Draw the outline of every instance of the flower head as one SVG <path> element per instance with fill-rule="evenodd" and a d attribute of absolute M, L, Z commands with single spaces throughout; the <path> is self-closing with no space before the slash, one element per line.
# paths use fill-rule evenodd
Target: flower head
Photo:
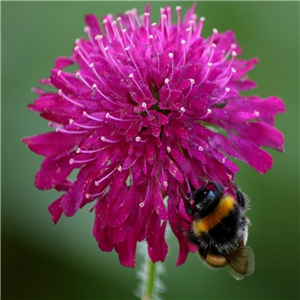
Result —
<path fill-rule="evenodd" d="M 62 214 L 73 216 L 79 208 L 93 202 L 90 210 L 95 212 L 94 235 L 102 251 L 118 251 L 121 265 L 134 267 L 137 242 L 146 239 L 150 258 L 154 261 L 164 261 L 168 250 L 165 238 L 166 222 L 169 221 L 172 229 L 179 241 L 180 251 L 177 264 L 182 264 L 191 248 L 183 232 L 190 226 L 191 220 L 185 209 L 181 191 L 189 194 L 203 183 L 204 178 L 218 182 L 229 189 L 239 168 L 228 156 L 243 161 L 262 174 L 272 167 L 272 157 L 260 147 L 270 147 L 283 151 L 283 136 L 274 126 L 274 116 L 285 111 L 282 100 L 274 96 L 263 99 L 257 96 L 242 96 L 239 92 L 255 88 L 255 83 L 247 78 L 246 73 L 256 65 L 257 58 L 246 60 L 239 58 L 241 50 L 232 31 L 221 33 L 214 29 L 212 35 L 205 39 L 201 34 L 204 18 L 197 19 L 194 5 L 182 19 L 180 7 L 176 7 L 177 23 L 171 24 L 172 10 L 170 5 L 161 10 L 159 22 L 152 23 L 148 4 L 143 15 L 139 18 L 135 9 L 115 17 L 106 15 L 102 20 L 102 29 L 94 15 L 86 15 L 86 38 L 76 39 L 71 58 L 62 57 L 58 58 L 49 78 L 40 80 L 42 84 L 50 85 L 56 88 L 57 92 L 45 92 L 40 89 L 34 89 L 39 96 L 28 108 L 41 114 L 56 130 L 22 139 L 30 149 L 45 158 L 34 182 L 39 189 L 55 189 L 65 193 L 49 206 L 53 222 L 57 222 Z M 79 70 L 73 73 L 62 70 L 72 64 L 77 64 Z M 68 179 L 69 173 L 79 169 L 77 179 L 73 182 Z"/>

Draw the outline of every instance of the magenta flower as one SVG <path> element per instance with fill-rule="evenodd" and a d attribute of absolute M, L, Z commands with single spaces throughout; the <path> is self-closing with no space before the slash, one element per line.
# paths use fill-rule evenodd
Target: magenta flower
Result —
<path fill-rule="evenodd" d="M 192 221 L 185 210 L 181 190 L 188 194 L 199 186 L 203 177 L 229 187 L 239 169 L 229 156 L 241 160 L 262 174 L 272 167 L 272 156 L 260 147 L 269 147 L 283 151 L 283 135 L 274 126 L 274 116 L 285 111 L 282 100 L 274 96 L 263 99 L 258 96 L 241 96 L 239 92 L 255 88 L 256 84 L 245 75 L 259 62 L 256 58 L 246 60 L 238 58 L 241 50 L 232 31 L 220 33 L 215 29 L 210 37 L 204 39 L 201 35 L 204 18 L 197 19 L 194 6 L 181 19 L 181 8 L 177 7 L 177 23 L 171 24 L 172 10 L 169 6 L 161 10 L 159 23 L 152 23 L 150 19 L 150 8 L 147 4 L 144 15 L 138 18 L 136 9 L 119 15 L 115 20 L 111 14 L 102 18 L 103 30 L 94 15 L 87 15 L 85 31 L 88 37 L 76 40 L 74 50 L 70 58 L 59 57 L 49 79 L 40 79 L 41 83 L 55 87 L 57 92 L 45 92 L 40 89 L 33 90 L 40 96 L 28 107 L 45 118 L 57 130 L 22 139 L 30 149 L 45 158 L 35 180 L 36 187 L 43 190 L 53 188 L 64 193 L 48 207 L 55 224 L 62 215 L 73 216 L 79 208 L 93 202 L 90 210 L 95 212 L 94 235 L 102 251 L 117 251 L 122 265 L 134 267 L 137 242 L 146 239 L 148 246 L 148 253 L 153 262 L 164 261 L 168 250 L 165 238 L 167 220 L 179 241 L 180 249 L 177 265 L 182 264 L 191 248 L 184 233 Z M 62 70 L 71 64 L 77 64 L 79 70 L 73 74 Z M 79 169 L 77 179 L 73 182 L 68 179 L 69 173 Z"/>

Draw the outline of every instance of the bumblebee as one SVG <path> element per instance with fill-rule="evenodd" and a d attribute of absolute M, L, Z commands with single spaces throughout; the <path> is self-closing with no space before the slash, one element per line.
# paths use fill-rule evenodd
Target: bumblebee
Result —
<path fill-rule="evenodd" d="M 198 251 L 201 258 L 210 266 L 214 268 L 219 268 L 228 266 L 228 270 L 231 275 L 238 280 L 243 278 L 252 274 L 254 270 L 254 255 L 252 249 L 245 246 L 247 241 L 249 221 L 245 215 L 246 203 L 245 197 L 238 187 L 233 183 L 236 195 L 236 201 L 232 195 L 224 193 L 224 188 L 219 184 L 215 182 L 207 182 L 204 187 L 194 191 L 191 197 L 186 199 L 186 209 L 193 219 L 191 227 L 187 234 L 189 241 L 198 247 Z"/>

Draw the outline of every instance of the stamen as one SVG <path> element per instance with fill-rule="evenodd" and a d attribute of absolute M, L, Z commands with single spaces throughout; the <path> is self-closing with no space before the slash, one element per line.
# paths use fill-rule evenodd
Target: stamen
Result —
<path fill-rule="evenodd" d="M 135 67 L 140 77 L 141 81 L 143 81 L 143 79 L 139 70 L 139 68 L 138 68 L 136 63 L 132 55 L 131 51 L 129 51 L 130 49 L 130 47 L 126 47 L 125 50 L 129 55 L 129 56 Z"/>
<path fill-rule="evenodd" d="M 183 61 L 182 65 L 185 65 L 186 57 L 186 41 L 185 40 L 181 40 L 181 43 L 183 47 Z"/>
<path fill-rule="evenodd" d="M 197 27 L 195 36 L 197 37 L 201 37 L 202 30 L 204 22 L 205 22 L 205 18 L 203 17 L 200 18 L 200 19 Z"/>
<path fill-rule="evenodd" d="M 171 51 L 169 54 L 170 55 L 168 55 L 171 61 L 171 73 L 170 80 L 174 79 L 173 78 L 174 72 L 174 58 L 173 60 L 174 55 Z"/>
<path fill-rule="evenodd" d="M 95 40 L 97 40 L 99 46 L 102 52 L 102 53 L 106 59 L 107 60 L 108 60 L 107 51 L 104 50 L 105 46 L 104 48 L 103 39 L 103 35 L 97 35 L 95 38 Z"/>
<path fill-rule="evenodd" d="M 131 78 L 140 91 L 144 97 L 145 98 L 147 98 L 140 86 L 135 79 L 133 74 L 132 73 L 127 77 Z"/>
<path fill-rule="evenodd" d="M 115 167 L 112 171 L 102 178 L 100 180 L 96 181 L 95 180 L 95 185 L 98 186 L 100 186 L 98 185 L 110 176 L 117 170 L 115 169 L 118 169 L 120 165 L 119 165 Z"/>
<path fill-rule="evenodd" d="M 103 127 L 101 126 L 92 126 L 81 124 L 80 124 L 76 122 L 72 119 L 70 119 L 69 122 L 70 125 L 78 126 L 78 127 L 86 129 L 97 129 Z"/>
<path fill-rule="evenodd" d="M 89 26 L 86 26 L 84 29 L 84 31 L 88 36 L 91 43 L 93 47 L 96 51 L 98 50 L 95 43 L 95 39 L 92 37 L 91 30 Z"/>
<path fill-rule="evenodd" d="M 71 134 L 84 134 L 88 132 L 87 130 L 79 131 L 77 131 L 67 130 L 60 127 L 56 127 L 56 132 L 59 132 Z"/>
<path fill-rule="evenodd" d="M 88 62 L 87 58 L 85 58 L 81 51 L 81 49 L 78 45 L 74 47 L 74 51 L 76 51 L 84 62 L 85 62 L 86 65 L 89 66 L 89 62 Z"/>
<path fill-rule="evenodd" d="M 88 163 L 97 159 L 97 157 L 95 157 L 90 159 L 84 160 L 74 160 L 72 157 L 69 161 L 70 166 L 71 165 L 75 163 L 79 163 L 81 164 Z"/>
<path fill-rule="evenodd" d="M 64 99 L 75 105 L 79 107 L 85 107 L 83 104 L 79 103 L 74 100 L 70 98 L 62 92 L 61 88 L 58 92 L 59 96 L 63 97 Z"/>
<path fill-rule="evenodd" d="M 98 149 L 90 150 L 84 150 L 78 147 L 76 151 L 76 153 L 91 154 L 99 152 L 111 146 L 109 145 Z"/>
<path fill-rule="evenodd" d="M 92 88 L 96 90 L 101 96 L 109 102 L 115 105 L 121 106 L 123 107 L 126 105 L 122 103 L 118 103 L 112 100 L 104 94 L 103 94 L 95 83 L 92 86 Z"/>
<path fill-rule="evenodd" d="M 124 122 L 128 121 L 132 122 L 133 121 L 137 121 L 137 119 L 123 119 L 112 116 L 110 113 L 107 113 L 105 117 L 105 118 L 110 119 L 117 121 Z"/>
<path fill-rule="evenodd" d="M 181 6 L 177 6 L 176 8 L 177 14 L 177 29 L 178 33 L 180 31 L 181 21 Z"/>
<path fill-rule="evenodd" d="M 83 116 L 85 116 L 92 120 L 100 122 L 103 122 L 104 120 L 105 119 L 100 119 L 92 116 L 88 114 L 88 113 L 84 111 L 83 114 Z"/>
<path fill-rule="evenodd" d="M 108 22 L 109 22 L 107 18 L 104 18 L 102 22 L 106 32 L 106 35 L 109 41 L 110 44 L 112 40 L 111 38 L 110 31 L 108 26 Z"/>
<path fill-rule="evenodd" d="M 115 141 L 107 138 L 103 136 L 101 136 L 100 140 L 101 138 L 101 141 L 109 143 L 117 143 L 121 141 L 121 139 Z"/>
<path fill-rule="evenodd" d="M 212 66 L 212 63 L 208 63 L 207 66 L 206 74 L 205 75 L 201 81 L 200 84 L 202 84 L 206 79 L 207 78 Z"/>
<path fill-rule="evenodd" d="M 195 80 L 191 78 L 189 79 L 190 83 L 190 88 L 188 94 L 184 97 L 187 98 L 189 96 L 192 90 L 194 83 L 195 85 Z"/>
<path fill-rule="evenodd" d="M 80 79 L 90 90 L 94 90 L 93 89 L 81 75 L 79 71 L 77 72 L 76 73 L 76 77 Z"/>

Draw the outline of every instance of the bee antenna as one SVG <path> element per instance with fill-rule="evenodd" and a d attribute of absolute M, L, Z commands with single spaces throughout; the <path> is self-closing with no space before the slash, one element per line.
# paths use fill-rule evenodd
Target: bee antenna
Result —
<path fill-rule="evenodd" d="M 189 199 L 190 201 L 191 197 L 187 197 L 181 186 L 179 184 L 179 190 L 183 198 L 188 201 Z"/>
<path fill-rule="evenodd" d="M 207 178 L 200 176 L 196 176 L 196 179 L 203 179 L 201 180 L 205 181 L 205 187 L 209 184 L 209 180 Z"/>

